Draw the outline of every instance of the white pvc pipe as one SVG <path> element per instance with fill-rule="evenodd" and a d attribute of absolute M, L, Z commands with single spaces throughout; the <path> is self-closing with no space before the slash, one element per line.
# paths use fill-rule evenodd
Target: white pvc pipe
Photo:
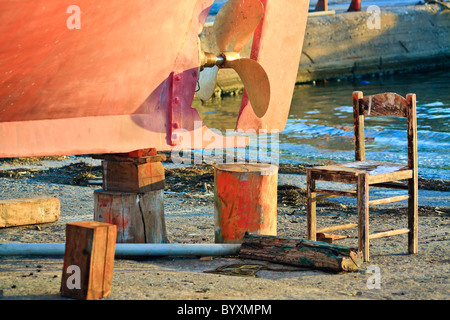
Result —
<path fill-rule="evenodd" d="M 133 244 L 117 243 L 115 247 L 115 255 L 118 256 L 212 256 L 235 255 L 238 253 L 241 246 L 240 244 Z M 0 256 L 63 256 L 65 251 L 65 243 L 0 243 Z"/>

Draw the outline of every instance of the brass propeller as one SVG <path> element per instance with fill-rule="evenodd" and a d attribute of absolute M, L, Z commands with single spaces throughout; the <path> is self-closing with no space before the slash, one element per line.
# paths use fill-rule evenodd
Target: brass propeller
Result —
<path fill-rule="evenodd" d="M 257 61 L 250 59 L 241 57 L 239 53 L 251 37 L 263 17 L 264 11 L 264 7 L 260 0 L 230 0 L 223 5 L 216 16 L 214 24 L 214 32 L 217 46 L 220 52 L 220 55 L 200 51 L 200 59 L 201 71 L 199 75 L 199 88 L 197 92 L 198 97 L 204 101 L 210 99 L 213 94 L 216 85 L 218 72 L 222 68 L 230 68 L 235 70 L 241 79 L 255 114 L 259 117 L 264 116 L 268 108 L 270 100 L 270 85 L 268 77 L 265 71 Z"/>

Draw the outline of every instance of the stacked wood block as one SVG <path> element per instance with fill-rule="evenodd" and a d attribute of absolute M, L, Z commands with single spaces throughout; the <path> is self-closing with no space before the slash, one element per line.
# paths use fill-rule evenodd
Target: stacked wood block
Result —
<path fill-rule="evenodd" d="M 165 156 L 156 154 L 156 150 L 152 149 L 147 152 L 139 151 L 127 154 L 103 155 L 95 157 L 102 160 L 103 182 L 103 189 L 94 191 L 94 220 L 113 224 L 117 226 L 117 243 L 168 243 L 166 232 L 163 201 L 165 182 L 164 168 L 161 162 L 165 160 Z"/>
<path fill-rule="evenodd" d="M 115 225 L 90 221 L 82 221 L 66 224 L 66 240 L 61 288 L 61 296 L 82 300 L 91 300 L 104 298 L 109 296 L 111 291 L 112 280 L 117 228 Z"/>

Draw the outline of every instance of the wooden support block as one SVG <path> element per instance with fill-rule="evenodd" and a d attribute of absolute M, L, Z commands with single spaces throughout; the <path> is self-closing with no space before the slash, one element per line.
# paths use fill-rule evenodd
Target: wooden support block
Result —
<path fill-rule="evenodd" d="M 82 221 L 66 224 L 66 240 L 63 271 L 61 286 L 61 296 L 82 300 L 89 300 L 100 299 L 109 296 L 111 291 L 117 229 L 115 225 L 90 221 Z"/>
<path fill-rule="evenodd" d="M 128 193 L 100 190 L 94 191 L 94 220 L 101 222 L 110 223 L 117 226 L 117 243 L 168 243 L 164 215 L 163 190 L 152 191 L 144 193 Z"/>
<path fill-rule="evenodd" d="M 278 169 L 276 166 L 268 164 L 220 164 L 215 167 L 215 193 L 214 198 L 215 220 L 215 243 L 240 243 L 246 233 L 253 234 L 276 235 L 277 227 L 277 193 Z"/>
<path fill-rule="evenodd" d="M 283 238 L 272 236 L 246 235 L 242 244 L 239 254 L 239 258 L 260 260 L 296 266 L 337 272 L 348 271 L 355 271 L 359 269 L 363 261 L 362 253 L 350 249 L 346 247 L 322 242 L 303 239 Z"/>
<path fill-rule="evenodd" d="M 0 228 L 45 223 L 53 222 L 59 220 L 60 216 L 60 202 L 57 198 L 51 197 L 30 197 L 28 198 L 16 199 L 0 200 Z"/>
<path fill-rule="evenodd" d="M 103 181 L 103 189 L 106 191 L 114 191 L 136 193 L 142 193 L 150 191 L 161 190 L 165 188 L 165 179 L 164 168 L 161 162 L 155 162 L 137 163 L 129 161 L 102 161 Z"/>

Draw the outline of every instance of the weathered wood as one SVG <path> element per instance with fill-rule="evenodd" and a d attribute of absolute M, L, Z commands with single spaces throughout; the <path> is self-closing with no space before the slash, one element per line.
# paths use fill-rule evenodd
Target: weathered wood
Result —
<path fill-rule="evenodd" d="M 163 162 L 167 160 L 167 156 L 164 154 L 152 155 L 148 156 L 136 157 L 130 157 L 122 156 L 115 154 L 108 154 L 106 155 L 97 155 L 93 156 L 93 159 L 105 160 L 110 161 L 131 162 L 135 163 L 136 164 L 141 164 L 153 162 Z"/>
<path fill-rule="evenodd" d="M 252 234 L 253 233 L 269 235 L 276 235 L 277 227 L 277 195 L 278 167 L 268 164 L 221 164 L 215 166 L 214 177 L 214 202 L 215 224 L 215 243 L 240 243 L 246 233 Z"/>
<path fill-rule="evenodd" d="M 157 154 L 157 149 L 153 148 L 149 148 L 147 149 L 142 149 L 133 151 L 126 153 L 105 154 L 101 154 L 93 155 L 94 160 L 95 159 L 104 159 L 109 157 L 120 158 L 139 158 L 152 156 L 156 156 Z"/>
<path fill-rule="evenodd" d="M 404 229 L 399 229 L 381 232 L 376 233 L 369 235 L 370 240 L 371 239 L 375 239 L 384 237 L 388 237 L 392 236 L 397 235 L 408 233 L 410 232 L 410 229 L 408 228 L 402 228 Z"/>
<path fill-rule="evenodd" d="M 306 169 L 307 185 L 307 238 L 311 240 L 316 240 L 316 198 L 315 185 L 315 181 L 312 177 L 312 171 L 311 167 Z"/>
<path fill-rule="evenodd" d="M 323 242 L 302 239 L 286 238 L 271 236 L 245 235 L 239 254 L 240 258 L 268 261 L 278 263 L 302 267 L 336 272 L 349 271 L 355 271 L 359 269 L 362 263 L 362 255 L 346 247 L 330 244 Z"/>
<path fill-rule="evenodd" d="M 400 201 L 407 200 L 409 199 L 409 195 L 400 195 L 402 196 L 397 196 L 386 198 L 378 199 L 369 201 L 369 206 L 377 205 L 382 204 L 390 203 Z"/>
<path fill-rule="evenodd" d="M 360 174 L 358 177 L 357 191 L 358 195 L 357 199 L 358 217 L 358 250 L 363 253 L 364 261 L 369 261 L 369 194 L 368 173 L 364 174 Z"/>
<path fill-rule="evenodd" d="M 26 198 L 14 199 L 0 200 L 0 228 L 36 224 L 53 222 L 59 220 L 60 216 L 60 202 L 57 198 L 51 197 L 28 197 Z"/>
<path fill-rule="evenodd" d="M 355 148 L 355 161 L 347 163 L 334 165 L 313 167 L 307 170 L 307 186 L 308 202 L 307 217 L 308 239 L 316 239 L 316 232 L 331 231 L 325 227 L 316 231 L 315 210 L 315 201 L 321 197 L 316 197 L 316 193 L 322 192 L 337 196 L 352 196 L 350 191 L 311 190 L 311 185 L 317 181 L 341 182 L 356 184 L 357 188 L 358 228 L 358 249 L 363 252 L 364 260 L 369 262 L 369 239 L 377 236 L 369 235 L 369 205 L 375 205 L 397 201 L 408 200 L 408 253 L 418 253 L 418 182 L 417 143 L 416 94 L 408 94 L 406 99 L 394 93 L 384 93 L 364 98 L 362 92 L 356 90 L 353 94 L 353 105 Z M 364 115 L 393 116 L 406 117 L 407 123 L 408 157 L 408 164 L 402 164 L 386 162 L 366 161 L 364 147 Z M 397 189 L 404 189 L 405 187 L 396 183 L 402 180 L 408 180 L 408 195 L 397 196 L 369 201 L 369 186 L 380 187 L 391 187 Z M 384 233 L 388 236 L 392 233 Z"/>
<path fill-rule="evenodd" d="M 365 161 L 365 150 L 364 127 L 364 116 L 360 115 L 360 105 L 359 107 L 360 101 L 363 97 L 363 93 L 360 91 L 356 91 L 352 93 L 353 107 L 353 118 L 354 122 L 355 154 L 355 161 Z"/>
<path fill-rule="evenodd" d="M 383 93 L 374 95 L 360 98 L 359 103 L 359 114 L 366 116 L 391 116 L 406 117 L 407 102 L 405 98 L 395 93 Z"/>
<path fill-rule="evenodd" d="M 148 162 L 140 164 L 128 161 L 102 161 L 103 181 L 103 189 L 106 191 L 114 191 L 140 193 L 164 189 L 165 185 L 165 177 L 164 168 L 161 162 Z"/>
<path fill-rule="evenodd" d="M 397 189 L 408 190 L 408 186 L 404 184 L 396 182 L 387 182 L 383 183 L 379 183 L 373 184 L 370 186 L 374 187 L 387 188 L 393 189 Z"/>
<path fill-rule="evenodd" d="M 115 225 L 90 221 L 82 221 L 66 224 L 66 240 L 62 278 L 61 285 L 61 296 L 83 300 L 101 299 L 110 295 L 112 282 L 114 258 L 115 254 L 116 232 L 117 229 Z"/>
<path fill-rule="evenodd" d="M 321 228 L 316 230 L 317 233 L 324 233 L 332 231 L 344 230 L 353 228 L 358 227 L 358 224 L 353 223 L 351 224 L 347 224 L 334 226 Z"/>
<path fill-rule="evenodd" d="M 406 98 L 408 103 L 407 112 L 408 160 L 408 166 L 413 172 L 412 176 L 408 181 L 408 192 L 409 196 L 408 207 L 408 227 L 411 231 L 408 235 L 408 250 L 410 254 L 414 254 L 418 252 L 418 165 L 417 134 L 416 104 L 416 94 L 408 94 Z"/>
<path fill-rule="evenodd" d="M 117 226 L 117 243 L 168 243 L 167 237 L 164 213 L 163 194 L 163 190 L 152 191 L 144 193 L 126 193 L 101 190 L 94 191 L 94 220 L 101 222 L 110 223 Z"/>
<path fill-rule="evenodd" d="M 320 232 L 322 233 L 317 233 L 317 241 L 327 242 L 328 243 L 332 243 L 336 240 L 350 238 L 351 236 L 338 235 L 326 233 L 324 233 Z"/>
<path fill-rule="evenodd" d="M 350 190 L 345 191 L 341 190 L 334 190 L 320 189 L 316 189 L 316 193 L 320 193 L 333 196 L 340 196 L 351 197 L 355 197 L 357 196 L 356 191 Z"/>

